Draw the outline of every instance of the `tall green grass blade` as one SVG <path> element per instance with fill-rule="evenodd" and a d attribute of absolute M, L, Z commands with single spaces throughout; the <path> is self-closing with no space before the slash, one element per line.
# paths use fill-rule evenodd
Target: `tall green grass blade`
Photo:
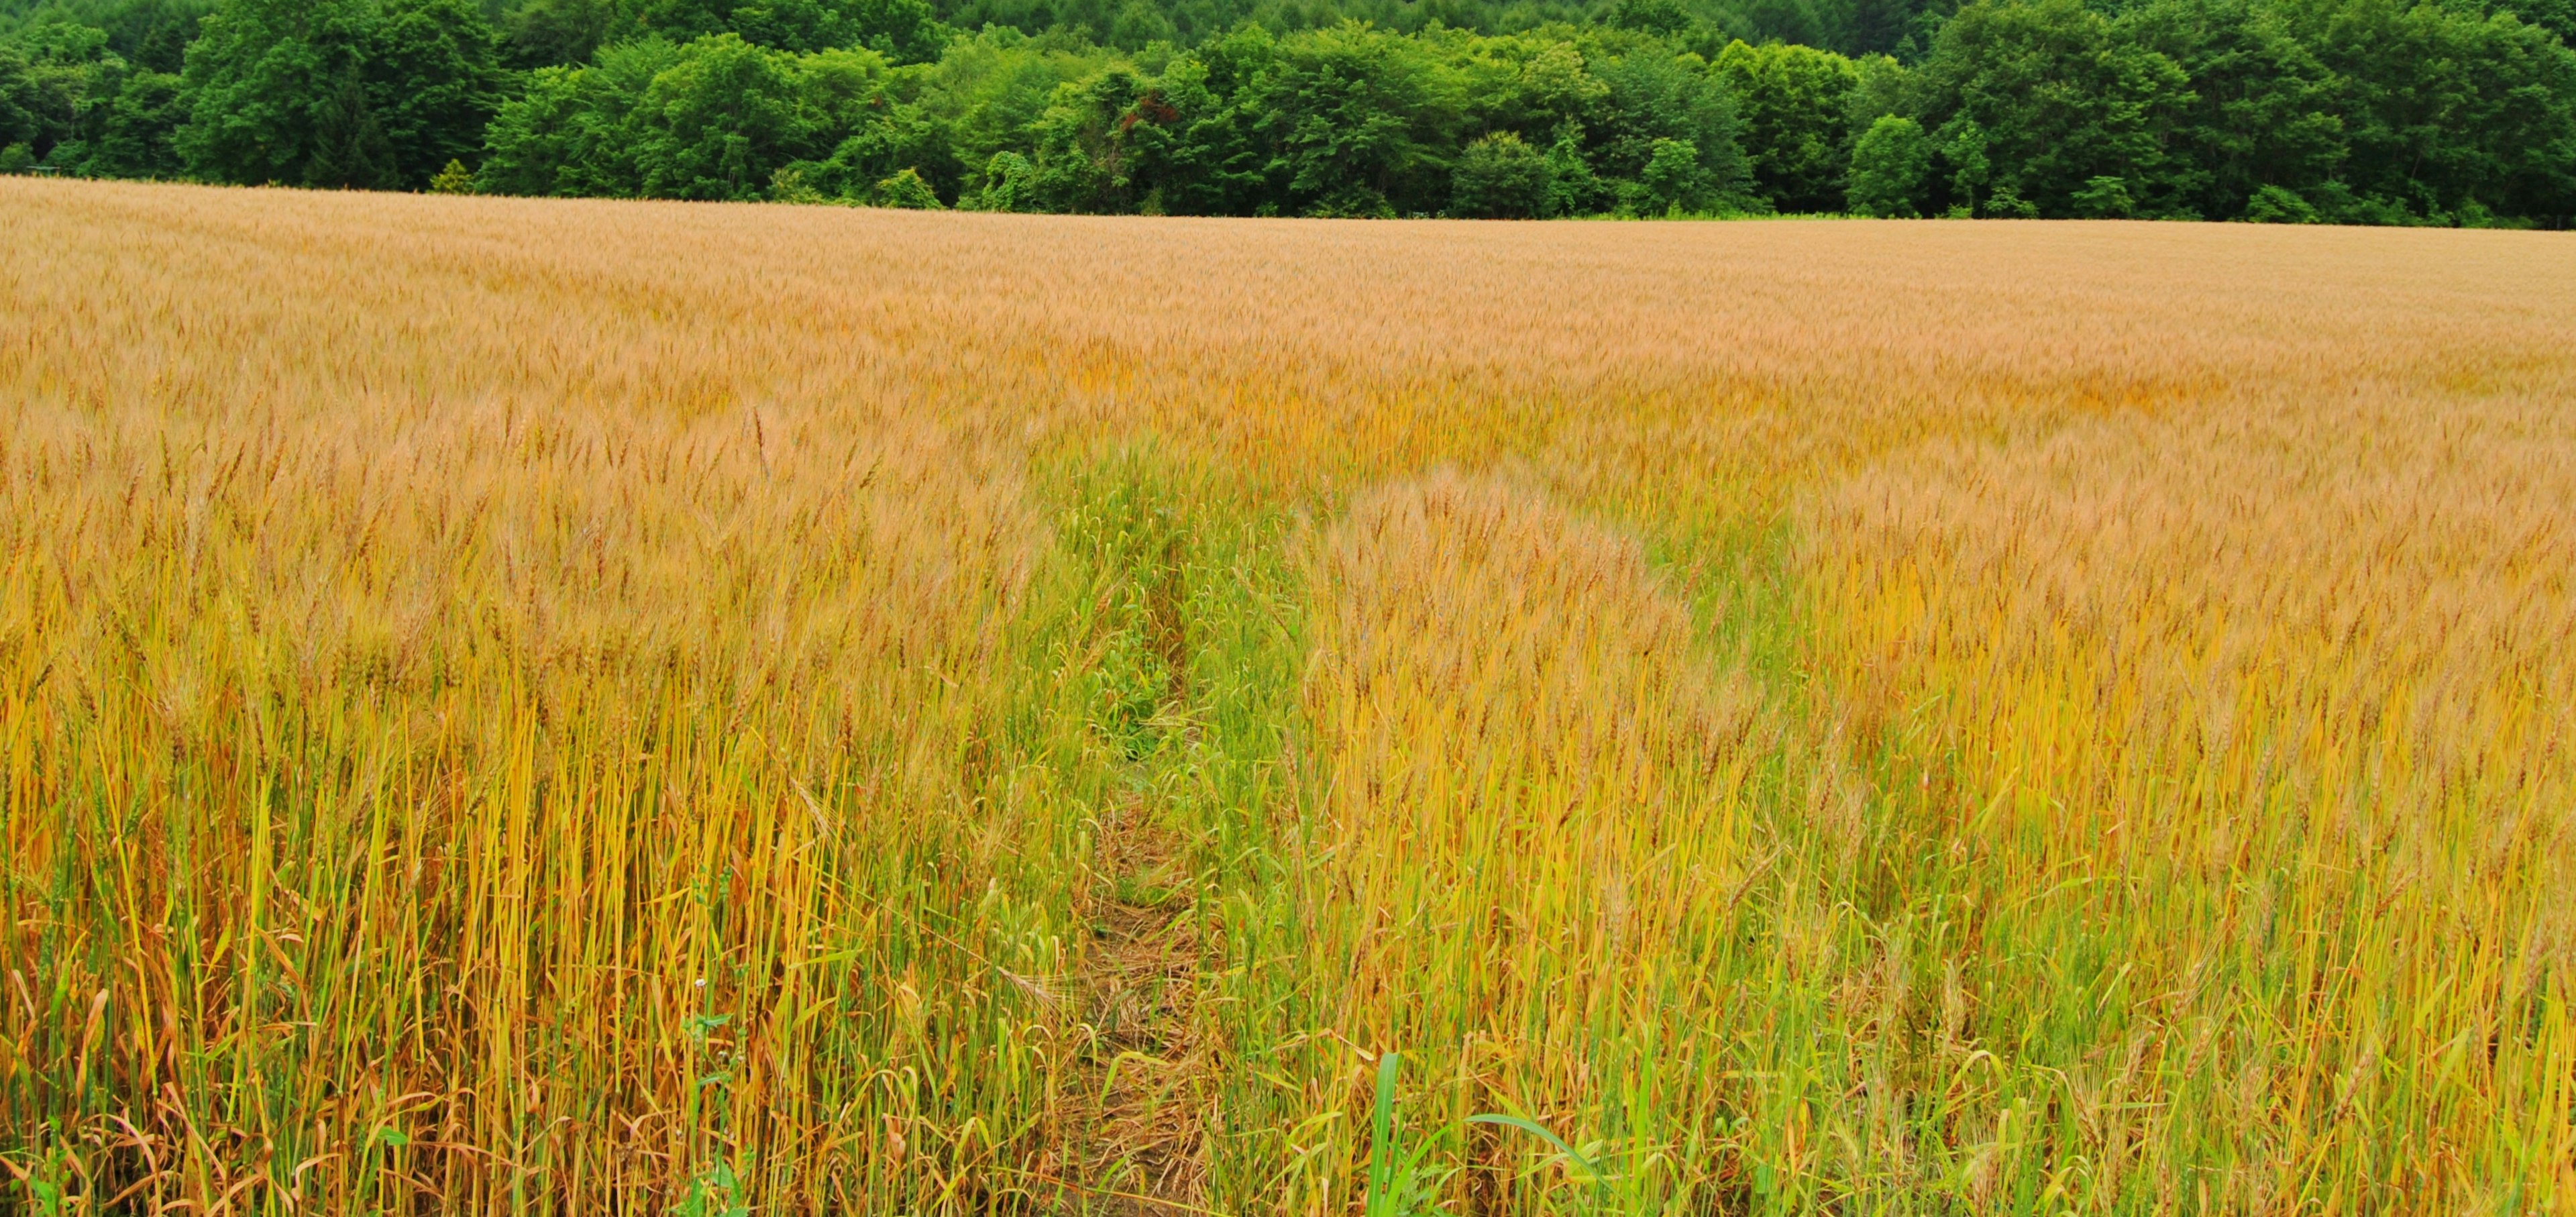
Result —
<path fill-rule="evenodd" d="M 1390 1051 L 1380 1056 L 1372 1118 L 1372 1141 L 1365 1207 L 1366 1217 L 1393 1217 L 1395 1157 L 1392 1145 L 1392 1113 L 1400 1054 Z"/>

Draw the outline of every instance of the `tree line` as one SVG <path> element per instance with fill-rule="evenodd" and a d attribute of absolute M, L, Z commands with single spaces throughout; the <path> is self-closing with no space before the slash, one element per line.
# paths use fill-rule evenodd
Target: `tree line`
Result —
<path fill-rule="evenodd" d="M 2350 223 L 2566 226 L 2576 209 L 2576 67 L 2563 0 L 2534 0 L 2513 11 L 2467 0 L 1980 0 L 1946 11 L 1881 0 L 1752 10 L 1828 30 L 1860 51 L 1743 37 L 1744 11 L 1641 0 L 1556 9 L 1455 0 L 1351 0 L 1386 8 L 1292 7 L 1296 0 L 1206 0 L 1053 8 L 1045 0 L 523 0 L 70 0 L 0 22 L 0 171 L 327 187 L 1146 214 L 1521 217 L 1842 212 L 1878 216 L 2119 217 Z"/>

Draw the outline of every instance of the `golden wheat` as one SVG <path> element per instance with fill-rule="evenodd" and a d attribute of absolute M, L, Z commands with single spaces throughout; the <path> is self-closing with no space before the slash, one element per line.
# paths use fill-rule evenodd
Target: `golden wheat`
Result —
<path fill-rule="evenodd" d="M 1426 1168 L 1421 1196 L 1457 1211 L 2576 1211 L 2575 759 L 2576 251 L 2554 234 L 2011 224 L 1380 224 L 1154 221 L 231 191 L 0 179 L 0 842 L 0 1152 L 13 1205 L 198 1211 L 947 1211 L 1182 1205 L 1228 1212 L 1342 1212 L 1361 1190 L 1371 1061 L 1405 1053 L 1396 1132 Z M 1598 1173 L 1480 1124 L 1480 1110 L 1529 1116 L 1574 1141 Z"/>

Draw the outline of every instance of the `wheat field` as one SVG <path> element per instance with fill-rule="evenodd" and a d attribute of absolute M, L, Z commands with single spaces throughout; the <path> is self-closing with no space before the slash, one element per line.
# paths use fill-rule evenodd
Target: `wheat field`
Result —
<path fill-rule="evenodd" d="M 223 190 L 0 179 L 0 1211 L 256 1213 L 2536 1213 L 2576 1212 L 2576 253 L 2564 234 L 2034 223 L 1523 224 L 1137 220 Z"/>

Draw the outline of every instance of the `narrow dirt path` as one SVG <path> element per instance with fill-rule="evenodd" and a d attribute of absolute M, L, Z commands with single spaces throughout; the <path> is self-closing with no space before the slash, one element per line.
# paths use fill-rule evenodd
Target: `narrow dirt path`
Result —
<path fill-rule="evenodd" d="M 1156 822 L 1151 806 L 1142 799 L 1117 808 L 1103 827 L 1094 863 L 1101 879 L 1083 910 L 1095 937 L 1078 978 L 1089 1040 L 1082 1073 L 1095 1118 L 1087 1131 L 1086 1174 L 1106 1188 L 1134 1195 L 1112 1201 L 1137 1211 L 1171 1211 L 1144 1198 L 1194 1206 L 1204 1198 L 1207 1165 L 1204 1128 L 1212 1096 L 1212 1065 L 1197 1035 L 1198 973 L 1208 965 L 1192 907 L 1188 864 L 1178 837 Z"/>
<path fill-rule="evenodd" d="M 1114 540 L 1095 551 L 1104 559 L 1104 622 L 1118 637 L 1108 651 L 1128 668 L 1129 703 L 1106 714 L 1099 725 L 1122 753 L 1120 789 L 1096 814 L 1093 851 L 1074 911 L 1092 935 L 1070 987 L 1079 1006 L 1083 1047 L 1076 1072 L 1082 1092 L 1070 1141 L 1082 1196 L 1074 1211 L 1099 1214 L 1188 1212 L 1204 1206 L 1209 1167 L 1205 1129 L 1216 1098 L 1213 1062 L 1199 1035 L 1200 975 L 1214 965 L 1194 914 L 1196 883 L 1187 835 L 1177 829 L 1170 791 L 1185 774 L 1193 742 L 1188 534 L 1171 514 L 1124 496 Z M 1138 717 L 1139 703 L 1151 703 L 1151 716 Z"/>

